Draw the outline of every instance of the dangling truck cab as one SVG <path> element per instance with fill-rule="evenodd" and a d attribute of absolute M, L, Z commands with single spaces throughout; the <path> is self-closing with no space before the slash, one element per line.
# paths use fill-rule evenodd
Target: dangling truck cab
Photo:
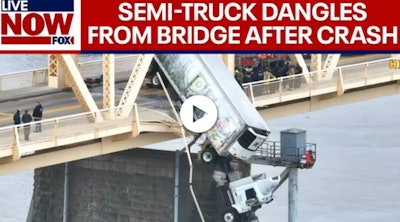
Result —
<path fill-rule="evenodd" d="M 190 97 L 196 95 L 202 95 L 207 97 L 213 101 L 217 107 L 218 115 L 216 123 L 211 129 L 204 133 L 210 143 L 202 149 L 200 156 L 203 162 L 212 163 L 216 161 L 220 156 L 225 157 L 234 157 L 245 161 L 252 157 L 260 146 L 268 137 L 270 131 L 265 122 L 251 103 L 241 87 L 234 78 L 220 58 L 215 54 L 155 54 L 155 60 L 164 76 L 168 81 L 170 87 L 178 97 L 181 103 Z M 194 113 L 195 119 L 201 118 L 202 113 Z"/>
<path fill-rule="evenodd" d="M 249 213 L 254 212 L 259 208 L 261 208 L 262 204 L 267 204 L 273 201 L 273 195 L 274 191 L 278 188 L 281 183 L 281 179 L 280 176 L 273 177 L 267 178 L 266 174 L 262 173 L 237 180 L 230 183 L 228 189 L 226 189 L 227 195 L 229 199 L 229 203 L 230 207 L 224 213 L 223 218 L 225 222 L 236 222 L 241 221 L 242 216 Z M 248 219 L 251 219 L 251 216 L 248 216 Z"/>

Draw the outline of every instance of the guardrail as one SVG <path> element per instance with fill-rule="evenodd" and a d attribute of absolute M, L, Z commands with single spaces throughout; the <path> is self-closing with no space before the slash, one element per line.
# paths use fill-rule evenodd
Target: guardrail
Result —
<path fill-rule="evenodd" d="M 284 102 L 335 92 L 340 96 L 347 90 L 383 83 L 398 80 L 400 80 L 400 69 L 390 69 L 389 64 L 390 58 L 366 62 L 338 67 L 330 70 L 325 70 L 282 77 L 277 79 L 246 83 L 242 85 L 247 95 L 255 107 L 261 107 Z"/>
<path fill-rule="evenodd" d="M 268 163 L 269 165 L 278 166 L 282 166 L 289 167 L 287 166 L 297 167 L 302 167 L 301 160 L 305 153 L 311 151 L 313 159 L 313 164 L 315 163 L 317 156 L 317 147 L 315 143 L 306 143 L 304 147 L 285 147 L 284 151 L 280 141 L 267 141 L 262 144 L 260 148 L 256 151 L 254 156 L 250 160 L 251 163 L 260 164 L 264 164 Z"/>
<path fill-rule="evenodd" d="M 47 85 L 48 81 L 48 68 L 46 67 L 41 68 L 3 74 L 0 75 L 0 91 L 3 91 L 27 87 L 32 87 L 40 85 Z M 86 62 L 82 62 L 78 63 L 78 67 L 83 77 L 99 77 L 103 72 L 102 59 Z M 115 56 L 115 73 L 131 72 L 136 62 L 138 55 L 126 55 L 122 56 Z"/>
<path fill-rule="evenodd" d="M 125 133 L 156 132 L 169 132 L 175 129 L 172 127 L 176 122 L 169 114 L 158 110 L 154 110 L 143 107 L 137 107 L 136 104 L 123 106 L 132 110 L 131 114 L 126 117 L 119 116 L 120 107 L 116 107 L 111 109 L 103 109 L 96 112 L 88 112 L 71 115 L 23 124 L 9 126 L 0 128 L 0 158 L 15 156 L 20 157 L 36 151 L 58 147 L 106 137 Z M 41 126 L 41 132 L 32 132 L 38 124 Z M 25 130 L 30 132 L 28 140 L 25 140 Z"/>

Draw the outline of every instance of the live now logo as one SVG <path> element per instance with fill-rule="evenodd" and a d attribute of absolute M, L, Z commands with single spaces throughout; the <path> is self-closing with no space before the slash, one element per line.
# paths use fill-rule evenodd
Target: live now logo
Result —
<path fill-rule="evenodd" d="M 75 12 L 74 0 L 1 0 L 1 12 L 0 47 L 11 45 L 9 46 L 27 45 L 36 46 L 35 49 L 44 50 L 44 45 L 55 46 L 51 49 L 63 46 L 62 50 L 68 49 L 69 46 L 75 46 L 75 36 L 78 30 L 78 36 L 80 29 L 76 30 L 76 27 L 80 28 L 80 21 L 74 20 Z"/>
<path fill-rule="evenodd" d="M 17 13 L 11 13 L 7 14 L 2 14 L 2 28 L 1 33 L 3 37 L 1 42 L 4 44 L 73 44 L 73 37 L 69 36 L 73 15 L 72 13 L 65 14 L 59 13 L 31 13 L 27 14 Z"/>

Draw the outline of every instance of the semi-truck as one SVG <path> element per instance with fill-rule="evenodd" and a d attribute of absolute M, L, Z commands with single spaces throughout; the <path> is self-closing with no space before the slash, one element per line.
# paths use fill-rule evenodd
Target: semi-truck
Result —
<path fill-rule="evenodd" d="M 167 80 L 167 89 L 169 93 L 177 102 L 176 108 L 180 110 L 180 105 L 192 96 L 201 95 L 208 97 L 215 103 L 218 113 L 216 122 L 211 129 L 203 133 L 207 138 L 203 145 L 200 154 L 201 160 L 206 163 L 220 162 L 223 172 L 219 174 L 222 178 L 216 179 L 217 185 L 219 179 L 227 205 L 227 207 L 222 217 L 224 222 L 239 222 L 258 221 L 254 211 L 273 200 L 273 193 L 280 185 L 287 176 L 287 171 L 279 176 L 273 177 L 267 177 L 265 173 L 242 178 L 230 177 L 234 172 L 230 164 L 232 157 L 245 161 L 249 160 L 267 139 L 270 131 L 264 120 L 253 106 L 241 87 L 234 78 L 218 55 L 206 54 L 156 54 L 152 65 L 158 65 L 152 69 L 158 71 L 163 81 Z M 200 119 L 204 113 L 194 110 L 194 119 Z"/>
<path fill-rule="evenodd" d="M 220 156 L 225 157 L 234 157 L 243 160 L 247 160 L 253 156 L 255 152 L 268 137 L 270 131 L 264 120 L 253 106 L 241 87 L 234 78 L 220 58 L 215 54 L 155 54 L 155 60 L 162 72 L 163 78 L 167 79 L 170 87 L 178 97 L 181 103 L 190 97 L 196 95 L 202 95 L 207 97 L 213 101 L 217 107 L 218 115 L 217 120 L 213 127 L 205 133 L 207 138 L 210 143 L 201 151 L 201 158 L 204 163 L 214 163 Z M 201 118 L 204 113 L 199 112 L 194 114 L 195 119 Z"/>

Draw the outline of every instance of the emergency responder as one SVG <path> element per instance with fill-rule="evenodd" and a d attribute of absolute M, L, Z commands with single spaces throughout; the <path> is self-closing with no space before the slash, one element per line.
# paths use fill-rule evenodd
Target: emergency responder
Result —
<path fill-rule="evenodd" d="M 252 76 L 253 78 L 253 73 L 252 69 L 244 69 L 244 76 L 243 80 L 245 80 L 242 82 L 247 83 L 248 83 L 253 81 Z"/>
<path fill-rule="evenodd" d="M 288 62 L 286 65 L 288 71 L 287 72 L 287 76 L 290 77 L 285 79 L 283 84 L 283 88 L 286 88 L 287 85 L 289 90 L 293 90 L 294 88 L 294 83 L 295 77 L 294 66 L 292 65 Z"/>
<path fill-rule="evenodd" d="M 253 68 L 252 80 L 255 81 L 260 81 L 264 80 L 264 75 L 263 70 L 260 62 L 259 65 L 257 67 Z"/>
<path fill-rule="evenodd" d="M 304 154 L 303 155 L 300 162 L 301 166 L 301 168 L 310 168 L 314 165 L 315 159 L 313 155 L 313 152 L 310 150 L 309 150 Z"/>
<path fill-rule="evenodd" d="M 294 72 L 296 76 L 295 82 L 294 85 L 295 88 L 300 88 L 301 84 L 302 81 L 304 77 L 300 77 L 300 75 L 299 74 L 303 73 L 302 67 L 298 64 L 300 63 L 297 63 L 294 68 Z M 298 74 L 299 76 L 297 76 Z"/>
<path fill-rule="evenodd" d="M 20 109 L 16 109 L 18 110 L 14 113 L 13 120 L 15 125 L 19 125 L 21 124 L 21 111 Z M 18 126 L 17 127 L 19 133 L 19 131 L 20 127 Z"/>
<path fill-rule="evenodd" d="M 265 95 L 265 91 L 264 82 L 258 82 L 264 80 L 264 73 L 260 63 L 257 67 L 253 68 L 252 76 L 252 80 L 253 82 L 257 82 L 259 83 L 252 84 L 253 90 L 253 95 L 256 96 L 260 96 Z"/>
<path fill-rule="evenodd" d="M 38 123 L 35 124 L 35 130 L 32 132 L 41 132 L 42 128 L 41 127 L 41 123 L 39 121 L 43 120 L 42 119 L 43 113 L 43 107 L 39 101 L 37 101 L 37 103 L 34 109 L 33 110 L 32 116 L 34 121 L 38 122 Z"/>
<path fill-rule="evenodd" d="M 235 78 L 237 82 L 241 85 L 243 84 L 243 75 L 241 71 L 237 68 L 235 70 Z"/>
<path fill-rule="evenodd" d="M 25 110 L 25 113 L 23 114 L 21 119 L 24 124 L 27 124 L 25 125 L 24 126 L 24 138 L 27 142 L 29 139 L 30 129 L 30 125 L 26 123 L 28 123 L 32 121 L 32 118 L 31 114 L 27 111 L 29 110 Z"/>
<path fill-rule="evenodd" d="M 276 77 L 273 75 L 271 70 L 267 67 L 266 66 L 264 73 L 264 79 L 266 82 L 266 94 L 272 94 L 276 92 L 278 82 L 274 81 L 276 80 Z"/>

